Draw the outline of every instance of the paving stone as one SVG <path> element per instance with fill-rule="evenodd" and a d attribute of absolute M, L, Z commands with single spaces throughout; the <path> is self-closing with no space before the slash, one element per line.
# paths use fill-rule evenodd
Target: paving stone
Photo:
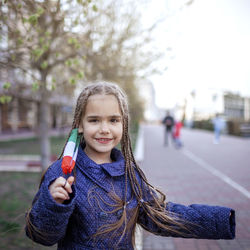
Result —
<path fill-rule="evenodd" d="M 144 160 L 141 166 L 149 181 L 154 185 L 162 190 L 166 195 L 166 199 L 175 202 L 187 205 L 195 203 L 226 206 L 236 209 L 236 240 L 206 240 L 171 238 L 166 238 L 143 233 L 143 249 L 158 250 L 162 249 L 183 250 L 250 250 L 250 232 L 249 228 L 250 208 L 250 200 L 241 193 L 188 158 L 181 150 L 177 150 L 171 146 L 167 147 L 162 146 L 163 129 L 161 126 L 147 125 L 144 130 L 144 139 L 145 147 Z M 217 145 L 212 144 L 213 133 L 183 129 L 183 137 L 185 148 L 192 152 L 203 160 L 241 185 L 249 191 L 250 176 L 249 157 L 250 140 L 227 136 L 222 137 L 221 144 Z"/>

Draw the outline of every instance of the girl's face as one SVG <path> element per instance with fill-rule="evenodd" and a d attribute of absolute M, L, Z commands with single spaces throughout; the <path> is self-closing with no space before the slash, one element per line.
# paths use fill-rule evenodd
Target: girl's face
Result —
<path fill-rule="evenodd" d="M 89 97 L 86 106 L 85 113 L 79 126 L 79 132 L 83 134 L 86 145 L 85 150 L 86 154 L 93 160 L 97 163 L 102 163 L 110 161 L 110 155 L 111 151 L 121 140 L 123 131 L 122 126 L 122 117 L 118 102 L 114 95 L 107 95 L 97 94 Z"/>

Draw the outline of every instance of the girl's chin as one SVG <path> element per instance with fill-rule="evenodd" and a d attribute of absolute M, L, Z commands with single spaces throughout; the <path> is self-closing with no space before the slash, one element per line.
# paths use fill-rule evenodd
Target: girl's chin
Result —
<path fill-rule="evenodd" d="M 98 152 L 103 153 L 111 151 L 114 147 L 114 145 L 100 144 L 95 147 L 93 148 Z"/>

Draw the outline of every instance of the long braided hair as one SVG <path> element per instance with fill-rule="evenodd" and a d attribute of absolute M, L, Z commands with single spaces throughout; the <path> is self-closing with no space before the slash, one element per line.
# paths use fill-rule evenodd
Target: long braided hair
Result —
<path fill-rule="evenodd" d="M 174 215 L 166 212 L 165 207 L 166 206 L 165 199 L 165 195 L 159 190 L 153 187 L 147 180 L 143 172 L 136 162 L 133 154 L 129 132 L 129 112 L 127 99 L 126 95 L 118 85 L 110 82 L 99 81 L 88 85 L 84 87 L 77 100 L 71 131 L 76 128 L 79 128 L 80 123 L 84 115 L 88 99 L 92 95 L 100 94 L 109 95 L 114 95 L 117 99 L 122 116 L 122 121 L 123 131 L 122 138 L 120 142 L 121 146 L 121 150 L 125 161 L 125 196 L 123 200 L 114 193 L 110 193 L 110 197 L 116 202 L 115 208 L 112 212 L 122 209 L 122 214 L 119 220 L 114 223 L 102 226 L 94 236 L 96 238 L 97 236 L 101 237 L 111 232 L 113 236 L 118 237 L 117 246 L 125 235 L 131 235 L 133 246 L 135 241 L 135 228 L 139 213 L 139 209 L 142 208 L 147 215 L 159 228 L 177 233 L 179 233 L 172 225 L 177 225 L 182 228 L 186 228 L 181 222 L 174 219 Z M 127 210 L 126 206 L 127 202 L 127 188 L 128 182 L 131 187 L 132 193 L 138 203 L 136 207 L 131 211 L 129 211 L 130 216 L 127 216 Z M 150 201 L 144 199 L 144 197 L 150 195 L 151 199 Z M 66 142 L 59 158 L 62 158 Z M 84 144 L 84 137 L 82 137 L 82 141 Z M 42 177 L 40 186 L 43 180 Z M 139 174 L 139 181 L 137 177 Z M 92 190 L 88 193 L 91 194 Z"/>
<path fill-rule="evenodd" d="M 129 134 L 129 113 L 127 97 L 123 90 L 116 84 L 102 81 L 103 82 L 98 82 L 87 85 L 80 94 L 77 101 L 72 128 L 73 129 L 79 127 L 81 120 L 85 112 L 86 105 L 89 97 L 96 94 L 114 95 L 117 99 L 122 116 L 123 135 L 120 143 L 123 156 L 125 160 L 125 200 L 121 201 L 117 196 L 111 194 L 117 202 L 117 206 L 115 210 L 123 209 L 123 213 L 120 219 L 116 223 L 104 226 L 97 232 L 95 236 L 99 236 L 111 232 L 118 232 L 121 234 L 120 241 L 124 235 L 131 233 L 133 241 L 134 243 L 134 235 L 136 223 L 140 206 L 157 225 L 163 229 L 179 233 L 172 227 L 168 225 L 177 225 L 184 227 L 180 223 L 173 219 L 173 215 L 167 215 L 165 209 L 165 195 L 159 190 L 153 187 L 147 180 L 143 172 L 136 162 L 133 154 L 131 142 Z M 127 194 L 127 179 L 129 181 L 132 191 L 138 202 L 137 207 L 131 212 L 132 216 L 128 222 L 127 219 L 126 211 Z M 152 199 L 151 203 L 143 200 L 145 195 L 144 192 L 149 192 Z M 136 172 L 138 173 L 145 186 L 144 189 L 136 176 Z M 62 153 L 60 157 L 62 157 Z"/>

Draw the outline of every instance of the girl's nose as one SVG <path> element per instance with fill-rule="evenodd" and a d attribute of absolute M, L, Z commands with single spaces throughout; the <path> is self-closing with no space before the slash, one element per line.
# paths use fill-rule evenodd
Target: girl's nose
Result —
<path fill-rule="evenodd" d="M 110 132 L 108 125 L 106 122 L 103 122 L 102 124 L 101 122 L 100 133 L 105 133 L 106 134 Z"/>

